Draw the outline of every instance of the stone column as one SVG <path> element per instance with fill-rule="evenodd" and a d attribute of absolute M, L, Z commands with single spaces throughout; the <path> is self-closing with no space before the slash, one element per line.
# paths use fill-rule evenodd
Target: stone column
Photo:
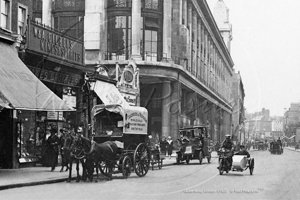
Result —
<path fill-rule="evenodd" d="M 187 55 L 188 55 L 188 64 L 190 71 L 192 68 L 192 56 L 193 58 L 192 53 L 192 31 L 193 27 L 192 20 L 192 4 L 190 3 L 188 3 L 188 16 L 187 25 L 189 28 L 189 34 L 188 47 L 188 51 L 189 51 Z"/>
<path fill-rule="evenodd" d="M 170 114 L 169 110 L 171 99 L 172 92 L 171 87 L 171 82 L 167 80 L 164 80 L 162 84 L 162 136 L 169 136 L 170 134 Z"/>
<path fill-rule="evenodd" d="M 181 99 L 180 95 L 181 85 L 179 82 L 180 81 L 175 81 L 171 83 L 172 88 L 171 97 L 171 101 L 169 106 L 170 118 L 170 134 L 173 139 L 173 140 L 179 138 L 179 128 L 181 110 L 180 105 L 181 107 Z"/>
<path fill-rule="evenodd" d="M 197 33 L 197 37 L 199 41 L 199 45 L 197 54 L 199 58 L 197 65 L 197 70 L 196 72 L 198 76 L 197 75 L 198 80 L 200 76 L 201 78 L 202 74 L 201 72 L 202 64 L 202 57 L 201 52 L 202 36 L 201 25 L 201 21 L 199 20 L 197 20 L 197 26 L 198 26 L 197 30 L 198 28 Z"/>
<path fill-rule="evenodd" d="M 105 51 L 106 49 L 107 39 L 106 34 L 107 36 L 107 28 L 106 23 L 107 19 L 106 18 L 105 1 L 93 0 L 86 0 L 85 5 L 84 29 L 84 40 L 86 59 L 85 57 L 86 64 L 96 64 L 98 60 L 104 59 L 105 53 L 104 51 L 101 56 L 100 52 L 101 50 Z"/>
<path fill-rule="evenodd" d="M 47 26 L 52 27 L 52 0 L 43 0 L 42 3 L 42 24 L 45 24 Z"/>
<path fill-rule="evenodd" d="M 136 60 L 142 60 L 142 58 L 140 52 L 140 42 L 142 38 L 141 33 L 142 23 L 143 23 L 141 15 L 141 0 L 132 0 L 132 40 L 132 51 L 131 58 L 135 59 Z"/>
<path fill-rule="evenodd" d="M 165 61 L 170 61 L 171 59 L 171 39 L 172 25 L 171 27 L 172 19 L 172 0 L 164 0 L 164 4 L 163 21 L 163 58 L 167 60 Z"/>
<path fill-rule="evenodd" d="M 194 71 L 194 72 L 193 76 L 194 74 L 196 77 L 197 73 L 196 74 L 197 70 L 197 41 L 198 41 L 197 32 L 198 27 L 197 24 L 197 12 L 195 11 L 193 11 L 192 16 L 193 16 L 192 19 L 192 31 L 194 34 L 193 33 L 194 37 L 195 38 L 191 38 L 195 41 L 192 42 L 192 48 L 193 48 L 191 52 L 192 52 L 192 59 L 193 57 L 192 64 L 192 71 Z"/>

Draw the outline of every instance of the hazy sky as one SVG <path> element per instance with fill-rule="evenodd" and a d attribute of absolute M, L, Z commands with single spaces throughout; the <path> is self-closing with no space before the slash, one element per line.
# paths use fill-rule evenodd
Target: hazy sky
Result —
<path fill-rule="evenodd" d="M 259 111 L 263 108 L 269 109 L 271 116 L 282 116 L 285 108 L 289 108 L 291 102 L 300 102 L 300 0 L 223 0 L 229 10 L 229 20 L 232 25 L 233 33 L 233 39 L 231 45 L 231 54 L 236 72 L 240 71 L 245 91 L 245 106 L 248 112 L 252 112 Z M 207 0 L 213 14 L 213 8 L 218 0 Z"/>

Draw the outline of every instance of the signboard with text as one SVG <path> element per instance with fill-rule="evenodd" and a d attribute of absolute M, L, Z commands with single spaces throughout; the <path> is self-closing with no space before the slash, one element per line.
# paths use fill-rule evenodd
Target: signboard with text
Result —
<path fill-rule="evenodd" d="M 84 64 L 84 51 L 82 42 L 67 36 L 62 33 L 44 27 L 33 21 L 30 21 L 29 32 L 28 31 L 29 36 L 28 49 L 45 55 L 67 61 L 68 62 L 77 64 L 82 65 Z"/>

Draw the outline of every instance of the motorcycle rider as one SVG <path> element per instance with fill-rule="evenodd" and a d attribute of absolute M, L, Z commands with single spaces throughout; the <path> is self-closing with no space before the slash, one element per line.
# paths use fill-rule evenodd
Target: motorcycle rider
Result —
<path fill-rule="evenodd" d="M 229 161 L 230 165 L 230 169 L 232 165 L 232 158 L 234 150 L 234 144 L 231 139 L 231 135 L 227 134 L 225 135 L 225 139 L 222 143 L 221 148 L 225 148 L 224 149 L 229 151 L 228 154 Z"/>

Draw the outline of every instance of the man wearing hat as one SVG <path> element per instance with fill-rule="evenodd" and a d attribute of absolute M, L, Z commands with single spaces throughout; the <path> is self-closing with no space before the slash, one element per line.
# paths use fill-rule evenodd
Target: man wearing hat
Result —
<path fill-rule="evenodd" d="M 222 143 L 221 148 L 224 148 L 229 151 L 228 156 L 231 166 L 232 164 L 232 159 L 234 148 L 234 144 L 231 140 L 231 135 L 227 134 L 225 135 L 225 139 Z"/>
<path fill-rule="evenodd" d="M 51 166 L 51 171 L 55 171 L 54 170 L 58 163 L 59 146 L 60 142 L 60 141 L 57 135 L 57 129 L 56 127 L 52 127 L 50 131 L 51 134 L 47 140 L 48 143 L 50 148 L 48 149 L 50 150 L 48 155 L 49 157 L 50 162 Z"/>

